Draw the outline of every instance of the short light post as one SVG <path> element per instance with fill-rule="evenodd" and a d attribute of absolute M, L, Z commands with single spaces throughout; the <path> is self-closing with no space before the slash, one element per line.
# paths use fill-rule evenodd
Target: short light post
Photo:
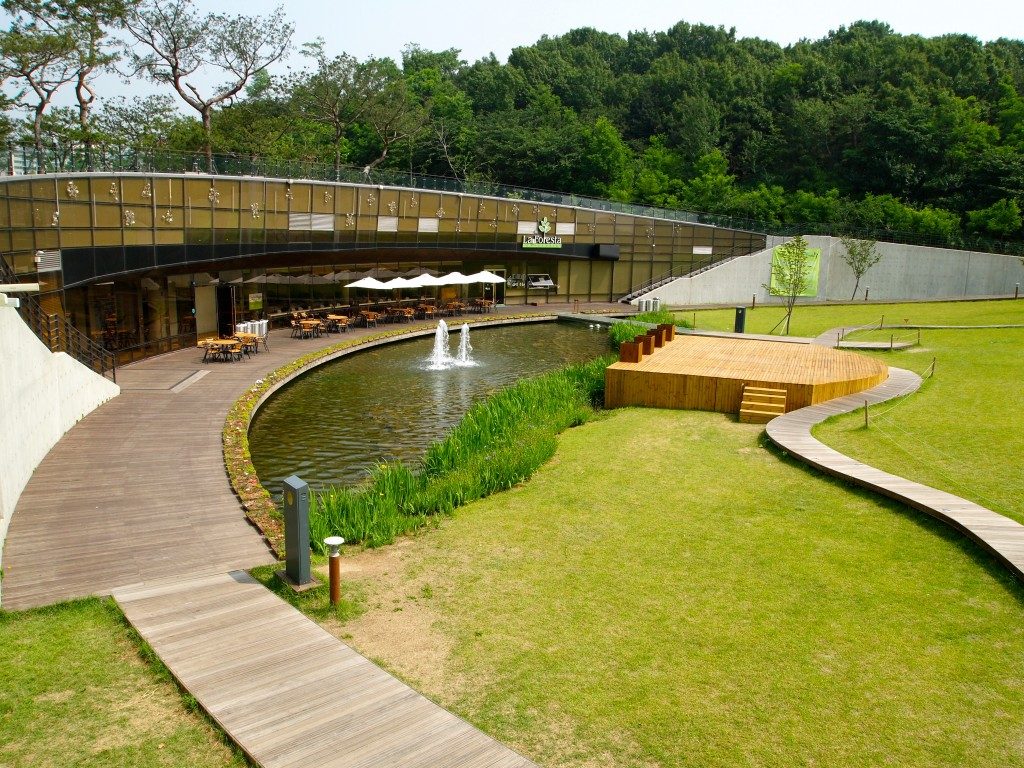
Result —
<path fill-rule="evenodd" d="M 324 539 L 324 543 L 330 548 L 329 565 L 329 578 L 330 602 L 332 606 L 336 606 L 340 601 L 340 547 L 344 542 L 344 538 L 337 536 L 332 536 Z"/>

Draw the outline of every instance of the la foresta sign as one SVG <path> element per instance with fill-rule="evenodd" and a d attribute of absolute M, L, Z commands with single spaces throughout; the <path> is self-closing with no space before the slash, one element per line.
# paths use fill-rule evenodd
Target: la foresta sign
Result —
<path fill-rule="evenodd" d="M 543 217 L 538 223 L 537 228 L 539 234 L 529 235 L 524 235 L 522 243 L 522 248 L 543 249 L 560 249 L 562 246 L 562 237 L 548 234 L 553 227 L 547 217 Z"/>

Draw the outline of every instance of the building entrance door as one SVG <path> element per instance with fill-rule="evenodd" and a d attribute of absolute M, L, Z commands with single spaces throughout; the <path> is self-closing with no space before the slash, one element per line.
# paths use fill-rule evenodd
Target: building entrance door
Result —
<path fill-rule="evenodd" d="M 505 283 L 483 283 L 483 298 L 487 300 L 493 301 L 495 305 L 504 305 L 505 301 Z M 505 277 L 506 270 L 502 269 L 490 269 L 491 272 L 503 278 Z"/>

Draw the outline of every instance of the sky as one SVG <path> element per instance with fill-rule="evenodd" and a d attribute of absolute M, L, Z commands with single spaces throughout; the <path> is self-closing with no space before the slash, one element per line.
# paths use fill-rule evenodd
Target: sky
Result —
<path fill-rule="evenodd" d="M 379 3 L 314 0 L 290 0 L 284 4 L 286 16 L 295 24 L 295 46 L 323 36 L 328 54 L 348 53 L 360 59 L 389 56 L 400 62 L 402 48 L 413 42 L 428 50 L 461 49 L 463 58 L 470 63 L 493 53 L 504 63 L 513 47 L 533 44 L 543 35 L 556 36 L 583 25 L 624 36 L 632 30 L 663 31 L 680 21 L 735 28 L 738 37 L 760 37 L 786 45 L 802 39 L 819 39 L 830 31 L 858 20 L 879 20 L 888 23 L 896 32 L 930 37 L 950 33 L 965 33 L 986 41 L 1004 37 L 1024 39 L 1024 12 L 1015 0 L 860 0 L 856 3 L 821 0 L 554 0 L 521 0 L 475 3 L 429 3 L 422 0 L 389 0 Z M 228 14 L 268 15 L 281 0 L 194 0 L 197 9 Z M 162 91 L 154 86 L 136 82 L 128 85 L 109 77 L 100 82 L 100 94 L 143 95 Z M 304 60 L 294 52 L 288 60 L 271 68 L 271 73 L 283 71 L 286 66 L 302 68 Z M 69 90 L 58 103 L 71 104 L 74 98 Z"/>

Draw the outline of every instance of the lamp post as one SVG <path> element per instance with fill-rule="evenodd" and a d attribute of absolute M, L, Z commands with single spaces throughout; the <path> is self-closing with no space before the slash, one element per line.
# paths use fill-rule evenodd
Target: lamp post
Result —
<path fill-rule="evenodd" d="M 330 548 L 329 565 L 329 578 L 330 602 L 332 606 L 336 606 L 340 601 L 340 546 L 344 543 L 344 539 L 339 536 L 332 536 L 324 539 L 324 543 Z"/>

